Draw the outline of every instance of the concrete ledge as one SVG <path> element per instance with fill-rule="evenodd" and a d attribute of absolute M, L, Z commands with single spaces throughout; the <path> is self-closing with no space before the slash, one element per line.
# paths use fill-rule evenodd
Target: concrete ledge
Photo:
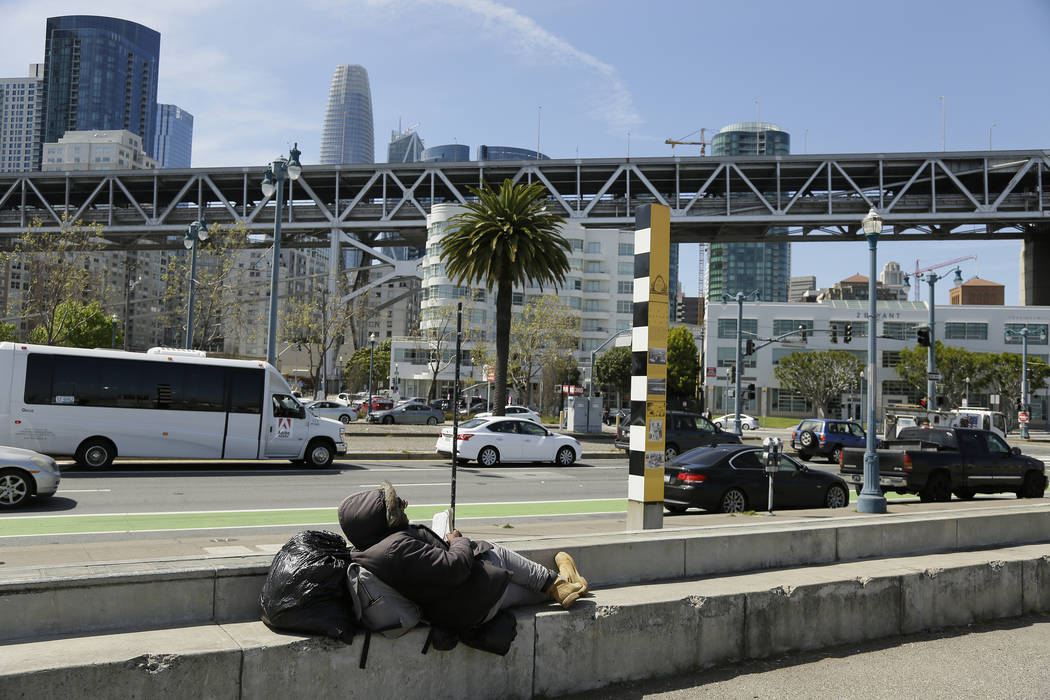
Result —
<path fill-rule="evenodd" d="M 259 622 L 200 625 L 116 634 L 44 639 L 5 644 L 0 659 L 0 686 L 3 697 L 50 698 L 77 694 L 87 697 L 239 698 L 390 697 L 394 688 L 398 698 L 519 698 L 556 695 L 598 688 L 615 682 L 698 670 L 718 664 L 899 635 L 926 629 L 1049 611 L 1047 596 L 1029 595 L 1050 588 L 1050 545 L 1030 545 L 993 552 L 962 552 L 921 557 L 876 560 L 601 589 L 566 612 L 552 606 L 518 609 L 518 634 L 510 653 L 502 659 L 464 647 L 420 655 L 427 630 L 418 628 L 396 641 L 373 635 L 366 669 L 358 669 L 363 635 L 349 645 L 325 639 L 273 633 Z"/>

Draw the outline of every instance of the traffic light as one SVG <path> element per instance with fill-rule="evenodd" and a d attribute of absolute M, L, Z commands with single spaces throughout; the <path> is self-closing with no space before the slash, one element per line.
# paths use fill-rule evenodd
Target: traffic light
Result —
<path fill-rule="evenodd" d="M 799 336 L 802 342 L 807 342 L 807 329 L 805 325 L 801 324 L 798 326 Z"/>
<path fill-rule="evenodd" d="M 853 333 L 853 328 L 851 323 L 846 323 L 844 329 L 843 338 L 843 342 L 847 344 L 851 342 Z"/>
<path fill-rule="evenodd" d="M 1015 401 L 1015 406 L 1017 411 L 1021 411 L 1023 408 L 1022 400 L 1019 396 Z"/>
<path fill-rule="evenodd" d="M 927 408 L 927 398 L 923 398 L 919 400 L 919 405 L 923 408 Z"/>
<path fill-rule="evenodd" d="M 753 382 L 747 385 L 747 400 L 754 400 L 756 397 L 756 386 Z"/>
<path fill-rule="evenodd" d="M 736 375 L 736 369 L 735 364 L 728 366 L 728 378 L 730 383 L 734 383 Z"/>
<path fill-rule="evenodd" d="M 752 355 L 755 351 L 755 341 L 752 339 L 747 339 L 746 342 L 744 355 L 748 356 Z"/>
<path fill-rule="evenodd" d="M 837 345 L 838 341 L 837 328 L 833 326 L 830 333 L 830 342 Z"/>
<path fill-rule="evenodd" d="M 920 327 L 916 329 L 917 341 L 919 346 L 926 347 L 930 347 L 931 343 L 930 338 L 930 329 L 927 327 Z"/>

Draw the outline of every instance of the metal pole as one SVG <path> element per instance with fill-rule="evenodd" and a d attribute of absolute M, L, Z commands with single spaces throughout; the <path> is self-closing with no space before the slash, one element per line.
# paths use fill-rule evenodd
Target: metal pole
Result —
<path fill-rule="evenodd" d="M 1028 331 L 1027 323 L 1021 332 L 1023 347 L 1022 360 L 1021 405 L 1021 411 L 1029 412 L 1029 390 L 1027 369 Z M 1020 422 L 1020 429 L 1021 439 L 1029 440 L 1029 433 L 1028 422 Z M 1029 421 L 1031 418 L 1030 412 L 1029 414 Z"/>
<path fill-rule="evenodd" d="M 737 328 L 736 351 L 736 366 L 735 407 L 735 412 L 734 433 L 738 436 L 742 436 L 742 428 L 740 415 L 741 411 L 741 400 L 743 365 L 742 340 L 742 327 L 743 307 L 744 293 L 738 292 L 736 296 L 738 305 Z"/>
<path fill-rule="evenodd" d="M 185 340 L 185 349 L 192 349 L 194 314 L 194 304 L 195 284 L 197 253 L 197 240 L 195 232 L 190 251 L 191 259 L 189 282 L 188 307 L 187 314 L 187 322 Z"/>
<path fill-rule="evenodd" d="M 451 485 L 450 508 L 450 530 L 455 528 L 456 479 L 457 475 L 458 409 L 458 404 L 460 389 L 461 352 L 462 330 L 462 302 L 457 302 L 457 311 L 456 352 L 454 376 L 453 419 L 452 449 Z"/>
<path fill-rule="evenodd" d="M 935 348 L 935 332 L 934 328 L 935 318 L 935 293 L 934 286 L 939 277 L 934 273 L 930 273 L 927 279 L 929 286 L 929 343 L 927 358 L 927 406 L 930 411 L 937 410 L 936 391 L 936 381 L 931 378 L 936 371 Z"/>
<path fill-rule="evenodd" d="M 366 420 L 372 409 L 373 399 L 373 374 L 374 352 L 375 343 L 374 334 L 370 338 L 370 353 L 369 374 L 368 391 L 369 395 L 368 400 L 368 404 L 366 410 Z"/>
<path fill-rule="evenodd" d="M 273 165 L 276 193 L 275 191 L 276 203 L 270 291 L 270 303 L 268 323 L 268 338 L 267 361 L 272 365 L 276 366 L 276 337 L 278 298 L 279 264 L 281 237 L 282 206 L 283 190 L 282 186 L 285 173 L 276 160 Z"/>
<path fill-rule="evenodd" d="M 876 329 L 877 309 L 876 296 L 877 250 L 878 233 L 867 233 L 866 237 L 869 245 L 869 291 L 868 334 L 868 411 L 866 437 L 866 445 L 863 464 L 863 486 L 857 502 L 857 508 L 859 513 L 886 513 L 886 500 L 881 490 L 879 479 L 879 461 L 875 446 L 877 381 L 876 344 Z"/>

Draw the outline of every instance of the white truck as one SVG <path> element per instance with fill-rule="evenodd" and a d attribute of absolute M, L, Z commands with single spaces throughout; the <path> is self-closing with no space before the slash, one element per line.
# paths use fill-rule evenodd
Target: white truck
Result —
<path fill-rule="evenodd" d="M 0 385 L 9 389 L 0 393 L 0 444 L 29 449 L 56 457 L 72 456 L 82 468 L 97 469 L 108 467 L 115 457 L 197 459 L 288 459 L 295 463 L 323 468 L 348 450 L 341 422 L 312 415 L 296 400 L 282 376 L 267 362 L 210 358 L 200 351 L 154 348 L 144 353 L 97 349 L 91 350 L 5 342 L 0 343 Z"/>

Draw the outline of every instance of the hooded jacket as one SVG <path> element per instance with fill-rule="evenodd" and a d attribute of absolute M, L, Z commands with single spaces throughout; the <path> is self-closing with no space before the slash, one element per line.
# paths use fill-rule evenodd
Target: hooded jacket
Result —
<path fill-rule="evenodd" d="M 354 548 L 351 554 L 352 560 L 367 569 L 423 608 L 425 618 L 434 625 L 462 632 L 479 625 L 502 596 L 509 582 L 510 572 L 477 558 L 492 547 L 485 541 L 473 542 L 465 537 L 456 538 L 450 544 L 427 527 L 409 524 L 393 486 L 385 482 L 381 488 L 349 495 L 340 506 L 338 513 L 341 529 Z"/>

